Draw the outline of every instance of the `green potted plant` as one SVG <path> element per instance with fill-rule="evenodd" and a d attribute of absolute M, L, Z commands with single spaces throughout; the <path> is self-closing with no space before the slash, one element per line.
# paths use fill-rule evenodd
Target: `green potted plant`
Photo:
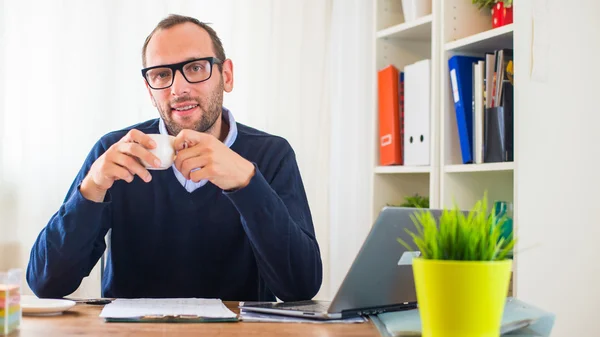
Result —
<path fill-rule="evenodd" d="M 477 5 L 479 9 L 485 8 L 489 8 L 491 10 L 492 18 L 492 24 L 493 28 L 500 27 L 513 22 L 513 0 L 472 0 L 472 4 Z"/>
<path fill-rule="evenodd" d="M 415 246 L 398 238 L 398 241 L 411 251 L 419 251 L 421 255 L 413 260 L 413 269 L 423 337 L 499 337 L 501 320 L 508 291 L 512 265 L 512 261 L 508 256 L 512 251 L 515 242 L 512 235 L 508 238 L 502 236 L 505 215 L 497 216 L 498 212 L 487 213 L 487 192 L 483 196 L 469 212 L 463 212 L 457 207 L 443 210 L 439 220 L 427 209 L 417 210 L 412 218 L 416 228 L 415 232 L 407 230 Z"/>
<path fill-rule="evenodd" d="M 399 204 L 388 204 L 388 206 L 406 207 L 419 208 L 429 208 L 429 197 L 427 196 L 421 196 L 417 193 L 416 195 L 410 196 L 405 197 L 403 202 Z"/>

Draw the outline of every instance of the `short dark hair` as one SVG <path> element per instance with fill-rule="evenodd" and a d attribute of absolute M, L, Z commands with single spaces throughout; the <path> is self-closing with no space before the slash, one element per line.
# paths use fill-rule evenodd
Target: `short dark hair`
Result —
<path fill-rule="evenodd" d="M 145 40 L 142 50 L 142 61 L 143 67 L 146 67 L 146 52 L 148 44 L 155 32 L 162 29 L 167 29 L 180 24 L 187 23 L 193 23 L 206 31 L 211 38 L 215 55 L 221 62 L 226 59 L 225 52 L 220 39 L 214 29 L 211 28 L 207 23 L 201 22 L 195 18 L 176 14 L 172 14 L 162 20 L 161 20 Z M 220 72 L 222 70 L 220 62 L 218 65 Z"/>

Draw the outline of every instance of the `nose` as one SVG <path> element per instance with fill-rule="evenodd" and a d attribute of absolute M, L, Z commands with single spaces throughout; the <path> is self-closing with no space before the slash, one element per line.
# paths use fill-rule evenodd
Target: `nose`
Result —
<path fill-rule="evenodd" d="M 184 77 L 182 73 L 178 70 L 176 70 L 174 76 L 173 83 L 171 87 L 171 94 L 174 96 L 180 96 L 191 93 L 190 92 L 190 84 Z"/>

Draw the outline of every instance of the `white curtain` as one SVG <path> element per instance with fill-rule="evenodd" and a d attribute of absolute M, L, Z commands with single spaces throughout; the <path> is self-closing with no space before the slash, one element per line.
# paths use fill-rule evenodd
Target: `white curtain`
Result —
<path fill-rule="evenodd" d="M 376 142 L 372 115 L 375 111 L 374 90 L 375 69 L 374 60 L 374 9 L 373 2 L 368 0 L 337 0 L 333 2 L 331 42 L 331 71 L 331 107 L 330 198 L 330 270 L 329 295 L 333 297 L 361 246 L 372 225 L 370 211 L 373 161 L 372 156 Z"/>
<path fill-rule="evenodd" d="M 0 268 L 26 267 L 31 246 L 40 231 L 61 204 L 69 186 L 94 142 L 106 132 L 158 116 L 147 96 L 140 73 L 142 42 L 158 21 L 170 13 L 189 15 L 211 23 L 222 38 L 227 55 L 234 61 L 235 87 L 233 92 L 225 96 L 225 105 L 233 111 L 238 121 L 287 138 L 295 150 L 308 196 L 325 266 L 325 279 L 318 298 L 328 298 L 329 224 L 329 174 L 330 112 L 329 51 L 331 0 L 257 1 L 235 0 L 225 1 L 173 0 L 119 1 L 93 0 L 33 1 L 3 0 L 0 5 L 0 107 Z M 100 290 L 97 268 L 83 283 L 75 296 L 98 296 Z"/>
<path fill-rule="evenodd" d="M 329 299 L 329 176 L 330 110 L 329 52 L 331 17 L 331 0 L 257 1 L 242 1 L 236 3 L 234 10 L 231 50 L 239 61 L 234 67 L 237 71 L 236 87 L 242 94 L 236 98 L 234 111 L 247 111 L 245 117 L 250 125 L 284 137 L 290 142 L 295 151 L 310 205 L 324 265 L 322 287 L 316 298 Z"/>

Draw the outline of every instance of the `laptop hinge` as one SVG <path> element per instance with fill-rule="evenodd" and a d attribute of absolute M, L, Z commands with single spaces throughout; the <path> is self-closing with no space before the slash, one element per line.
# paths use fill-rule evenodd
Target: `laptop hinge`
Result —
<path fill-rule="evenodd" d="M 417 302 L 407 302 L 405 303 L 395 304 L 391 305 L 374 307 L 362 308 L 342 310 L 342 318 L 347 318 L 360 316 L 364 316 L 375 315 L 387 312 L 409 310 L 417 308 Z"/>

